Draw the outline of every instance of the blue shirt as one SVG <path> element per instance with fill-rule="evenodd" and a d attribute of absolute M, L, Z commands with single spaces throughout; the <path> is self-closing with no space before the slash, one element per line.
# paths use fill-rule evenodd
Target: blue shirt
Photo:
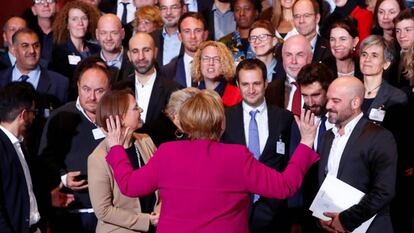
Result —
<path fill-rule="evenodd" d="M 26 81 L 32 84 L 36 90 L 39 82 L 41 70 L 40 71 L 40 66 L 38 66 L 33 70 L 31 71 L 27 74 L 29 77 Z M 12 72 L 12 82 L 17 82 L 21 81 L 20 78 L 23 75 L 15 65 Z"/>
<path fill-rule="evenodd" d="M 236 30 L 236 24 L 233 13 L 230 9 L 224 13 L 217 9 L 216 5 L 214 3 L 212 10 L 214 13 L 214 30 L 215 40 L 218 40 L 230 33 Z"/>
<path fill-rule="evenodd" d="M 271 64 L 265 68 L 267 68 L 267 81 L 270 83 L 272 81 L 273 77 L 273 73 L 275 73 L 274 69 L 275 69 L 277 64 L 277 60 L 275 59 L 273 59 Z"/>
<path fill-rule="evenodd" d="M 122 48 L 122 50 L 117 57 L 113 60 L 107 60 L 104 56 L 102 51 L 101 49 L 100 56 L 106 63 L 108 67 L 115 67 L 119 69 L 121 69 L 123 59 L 123 55 L 124 51 Z"/>
<path fill-rule="evenodd" d="M 166 32 L 165 28 L 163 28 L 162 33 L 163 39 L 164 37 L 163 54 L 163 62 L 162 66 L 168 64 L 171 60 L 179 55 L 181 48 L 181 42 L 178 37 L 178 30 L 171 35 L 171 36 Z"/>

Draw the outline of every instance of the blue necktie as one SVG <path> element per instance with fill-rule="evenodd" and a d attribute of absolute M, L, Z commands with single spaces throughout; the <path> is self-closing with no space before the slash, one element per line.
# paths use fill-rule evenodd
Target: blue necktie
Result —
<path fill-rule="evenodd" d="M 318 136 L 318 144 L 317 146 L 319 149 L 321 141 L 323 136 L 326 131 L 326 127 L 325 123 L 326 123 L 327 118 L 325 115 L 321 117 L 320 126 L 319 125 Z"/>
<path fill-rule="evenodd" d="M 121 18 L 121 23 L 123 26 L 127 24 L 127 5 L 130 3 L 128 2 L 121 2 L 121 3 L 123 6 L 123 10 Z"/>
<path fill-rule="evenodd" d="M 258 127 L 255 117 L 258 112 L 258 110 L 253 110 L 249 112 L 249 113 L 251 117 L 249 124 L 249 133 L 248 135 L 249 139 L 249 143 L 248 148 L 253 154 L 256 159 L 259 160 L 260 154 L 260 145 Z M 260 197 L 259 195 L 255 194 L 253 196 L 253 203 L 257 201 Z"/>
<path fill-rule="evenodd" d="M 253 110 L 249 112 L 249 113 L 251 117 L 249 124 L 249 133 L 248 135 L 249 139 L 249 143 L 248 148 L 253 154 L 256 159 L 259 159 L 260 155 L 260 148 L 259 135 L 257 122 L 255 118 L 255 117 L 258 112 L 258 110 Z"/>
<path fill-rule="evenodd" d="M 19 81 L 23 82 L 27 82 L 27 81 L 29 78 L 29 76 L 27 75 L 21 75 L 19 79 Z"/>

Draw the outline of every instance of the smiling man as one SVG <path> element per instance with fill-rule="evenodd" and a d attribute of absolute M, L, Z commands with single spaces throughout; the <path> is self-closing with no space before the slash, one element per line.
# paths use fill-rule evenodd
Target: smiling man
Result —
<path fill-rule="evenodd" d="M 179 23 L 179 38 L 182 42 L 184 46 L 184 55 L 180 55 L 172 60 L 171 62 L 163 67 L 163 71 L 166 77 L 170 77 L 182 86 L 187 87 L 196 86 L 197 84 L 192 82 L 191 71 L 191 66 L 195 52 L 196 52 L 200 44 L 207 39 L 208 33 L 205 21 L 203 17 L 200 13 L 188 12 L 183 14 L 180 18 Z"/>
<path fill-rule="evenodd" d="M 232 143 L 246 145 L 258 160 L 267 166 L 279 171 L 283 170 L 288 160 L 290 132 L 293 121 L 293 117 L 291 113 L 283 109 L 267 104 L 265 97 L 265 92 L 267 85 L 267 75 L 265 63 L 257 59 L 245 59 L 237 66 L 236 73 L 236 81 L 242 97 L 244 101 L 234 106 L 226 109 L 226 128 L 222 140 L 227 143 Z M 250 228 L 250 232 L 255 233 L 287 232 L 286 210 L 287 206 L 286 200 L 270 199 L 254 195 L 252 199 L 252 206 L 249 218 Z"/>

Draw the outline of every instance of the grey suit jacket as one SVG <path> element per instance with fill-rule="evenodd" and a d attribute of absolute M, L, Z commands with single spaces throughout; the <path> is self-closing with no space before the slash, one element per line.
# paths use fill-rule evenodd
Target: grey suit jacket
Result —
<path fill-rule="evenodd" d="M 389 205 L 395 193 L 395 186 L 397 159 L 397 155 L 396 144 L 392 135 L 389 131 L 368 121 L 363 117 L 357 124 L 351 134 L 343 152 L 340 162 L 337 178 L 358 189 L 366 194 L 359 203 L 340 213 L 340 221 L 347 231 L 352 231 L 361 224 L 376 214 L 378 214 L 367 231 L 369 233 L 388 233 L 393 232 L 391 221 L 389 214 Z M 321 185 L 325 178 L 327 171 L 327 165 L 330 151 L 334 137 L 332 130 L 328 130 L 325 134 L 319 150 L 320 158 L 318 173 L 319 184 Z"/>

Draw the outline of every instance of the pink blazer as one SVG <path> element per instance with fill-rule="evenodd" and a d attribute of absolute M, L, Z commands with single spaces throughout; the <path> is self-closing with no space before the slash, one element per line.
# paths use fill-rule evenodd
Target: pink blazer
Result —
<path fill-rule="evenodd" d="M 283 199 L 292 196 L 299 187 L 307 170 L 320 157 L 310 148 L 301 144 L 297 148 L 287 167 L 283 173 L 279 173 L 257 161 L 244 145 L 226 144 L 208 140 L 195 140 L 191 141 L 179 141 L 162 144 L 147 165 L 137 171 L 133 171 L 122 145 L 112 147 L 106 159 L 113 169 L 115 178 L 122 193 L 130 197 L 144 196 L 153 192 L 158 189 L 163 202 L 157 232 L 162 233 L 170 232 L 191 233 L 248 233 L 248 209 L 251 193 L 256 193 L 267 197 Z"/>

